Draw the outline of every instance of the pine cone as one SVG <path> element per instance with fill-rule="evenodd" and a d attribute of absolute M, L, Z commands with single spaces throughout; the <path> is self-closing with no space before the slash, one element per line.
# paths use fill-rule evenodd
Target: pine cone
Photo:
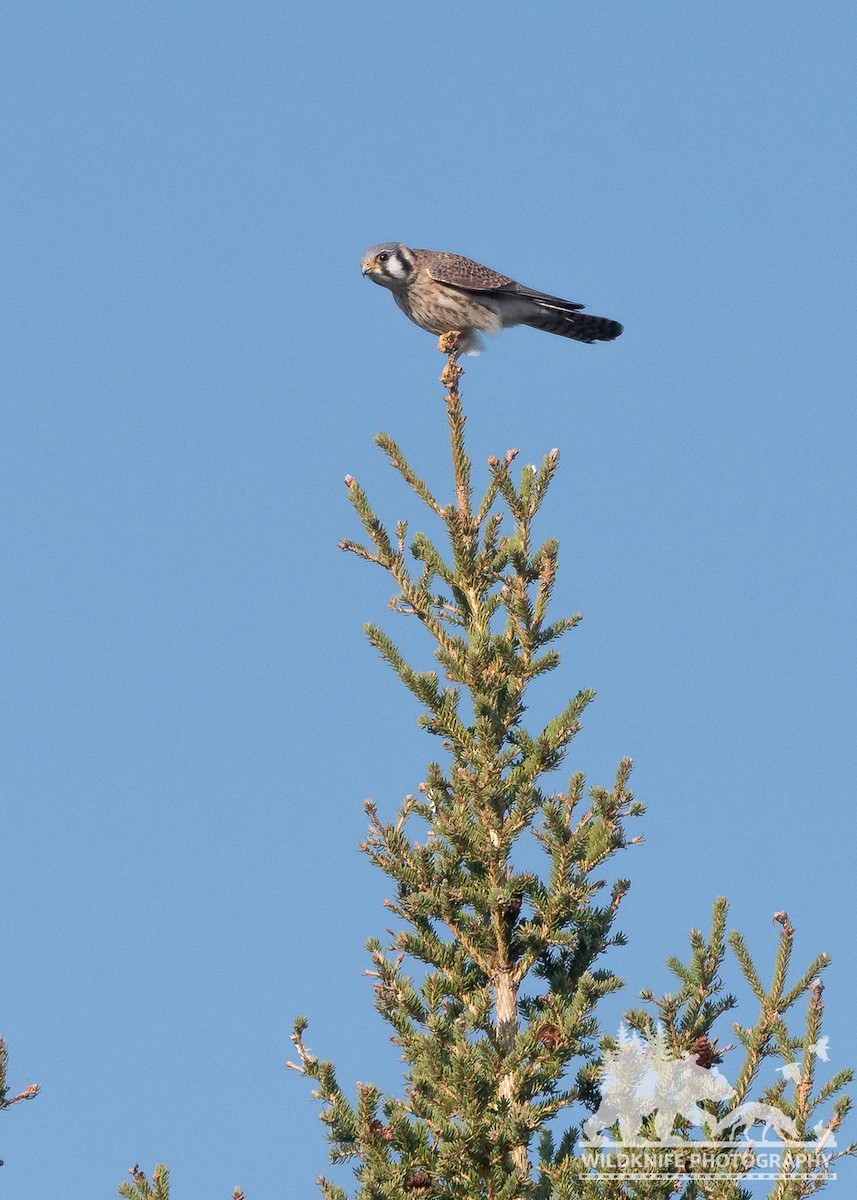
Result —
<path fill-rule="evenodd" d="M 432 1187 L 433 1182 L 432 1177 L 428 1171 L 421 1169 L 418 1170 L 404 1182 L 404 1189 L 407 1191 L 428 1189 Z"/>
<path fill-rule="evenodd" d="M 556 1025 L 550 1024 L 544 1024 L 539 1028 L 537 1033 L 538 1039 L 550 1053 L 561 1043 L 562 1037 L 560 1029 Z"/>
<path fill-rule="evenodd" d="M 696 1061 L 699 1066 L 709 1070 L 712 1065 L 712 1056 L 714 1048 L 712 1044 L 707 1037 L 703 1035 L 694 1039 L 689 1048 L 689 1056 Z"/>
<path fill-rule="evenodd" d="M 370 1123 L 369 1128 L 372 1134 L 384 1141 L 390 1141 L 393 1135 L 391 1127 L 378 1119 L 373 1119 Z"/>

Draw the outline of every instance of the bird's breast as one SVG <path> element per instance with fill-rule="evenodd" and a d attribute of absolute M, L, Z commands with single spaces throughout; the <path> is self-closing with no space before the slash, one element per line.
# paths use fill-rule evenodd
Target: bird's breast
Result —
<path fill-rule="evenodd" d="M 497 332 L 502 326 L 498 315 L 475 299 L 472 294 L 445 286 L 432 280 L 418 278 L 405 290 L 394 293 L 397 304 L 408 317 L 423 329 L 439 335 L 453 329 L 464 330 L 473 329 L 489 333 Z"/>

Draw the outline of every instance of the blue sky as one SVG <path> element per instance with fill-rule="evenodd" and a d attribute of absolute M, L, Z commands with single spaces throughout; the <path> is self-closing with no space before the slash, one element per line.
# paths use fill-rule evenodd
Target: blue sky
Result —
<path fill-rule="evenodd" d="M 40 1081 L 44 1094 L 0 1119 L 3 1190 L 18 1200 L 40 1200 L 70 1178 L 90 1196 L 110 1196 L 133 1162 L 171 1164 L 176 1198 L 309 1196 L 327 1154 L 307 1084 L 283 1069 L 294 1013 L 310 1014 L 309 1045 L 338 1062 L 340 1081 L 399 1078 L 387 1031 L 373 1011 L 362 942 L 385 929 L 383 881 L 356 852 L 367 796 L 388 814 L 419 781 L 435 746 L 416 726 L 417 709 L 361 637 L 367 618 L 397 631 L 385 578 L 336 548 L 357 530 L 341 479 L 356 474 L 387 519 L 418 514 L 370 439 L 379 428 L 393 434 L 440 491 L 449 482 L 435 343 L 359 274 L 361 251 L 381 239 L 456 251 L 626 323 L 619 342 L 589 348 L 522 328 L 501 335 L 463 379 L 473 461 L 515 446 L 528 462 L 559 446 L 563 459 L 540 528 L 563 543 L 556 612 L 583 610 L 584 624 L 566 640 L 563 666 L 533 697 L 534 722 L 584 685 L 599 690 L 568 764 L 604 784 L 629 753 L 648 840 L 616 868 L 633 879 L 622 922 L 632 944 L 613 958 L 629 989 L 669 986 L 663 965 L 721 892 L 765 964 L 775 944 L 774 910 L 790 911 L 802 959 L 827 949 L 831 1067 L 854 1061 L 853 823 L 855 491 L 853 3 L 578 5 L 455 4 L 75 3 L 28 0 L 5 7 L 2 471 L 2 1012 L 14 1084 Z"/>

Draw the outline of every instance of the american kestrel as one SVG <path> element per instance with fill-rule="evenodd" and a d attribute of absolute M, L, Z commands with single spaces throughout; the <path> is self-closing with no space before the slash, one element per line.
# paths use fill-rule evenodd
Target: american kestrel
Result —
<path fill-rule="evenodd" d="M 390 290 L 396 303 L 408 317 L 423 329 L 438 335 L 454 330 L 461 332 L 460 348 L 463 353 L 478 353 L 482 344 L 478 332 L 495 333 L 503 328 L 523 324 L 587 343 L 613 340 L 623 332 L 623 325 L 611 319 L 581 312 L 582 305 L 536 291 L 473 261 L 456 254 L 409 248 L 400 243 L 390 242 L 373 246 L 362 258 L 362 274 Z"/>

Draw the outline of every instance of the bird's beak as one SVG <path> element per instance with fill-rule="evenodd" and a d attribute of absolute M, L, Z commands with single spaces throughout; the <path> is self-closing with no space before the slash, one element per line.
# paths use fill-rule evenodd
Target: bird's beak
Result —
<path fill-rule="evenodd" d="M 375 263 L 374 260 L 363 260 L 361 267 L 362 274 L 365 276 L 372 273 L 375 267 Z"/>

